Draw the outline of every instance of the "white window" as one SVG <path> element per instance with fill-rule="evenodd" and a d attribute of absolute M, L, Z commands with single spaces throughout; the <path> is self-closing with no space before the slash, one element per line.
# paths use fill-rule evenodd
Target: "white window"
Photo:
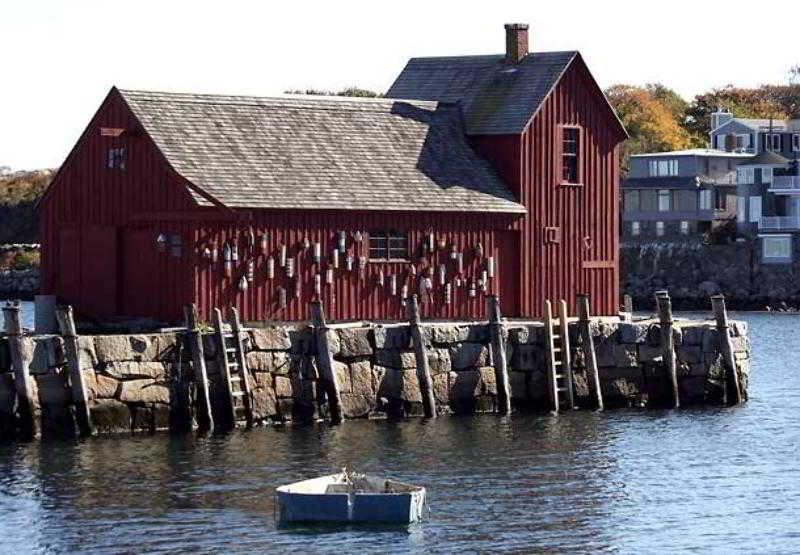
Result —
<path fill-rule="evenodd" d="M 737 221 L 740 223 L 745 223 L 746 219 L 746 213 L 745 215 L 746 205 L 746 197 L 737 197 Z"/>
<path fill-rule="evenodd" d="M 658 190 L 658 210 L 662 212 L 669 211 L 670 209 L 670 198 L 671 194 L 670 190 Z"/>
<path fill-rule="evenodd" d="M 757 223 L 760 221 L 762 213 L 762 198 L 759 196 L 751 196 L 749 204 L 749 221 L 752 223 Z"/>
<path fill-rule="evenodd" d="M 792 149 L 795 153 L 796 152 L 800 151 L 800 134 L 797 134 L 797 133 L 792 135 Z"/>
<path fill-rule="evenodd" d="M 658 237 L 664 236 L 665 232 L 665 223 L 662 221 L 657 221 L 656 224 L 656 236 L 660 236 Z"/>
<path fill-rule="evenodd" d="M 762 236 L 762 254 L 764 259 L 782 259 L 791 258 L 791 236 Z"/>
<path fill-rule="evenodd" d="M 782 135 L 779 133 L 766 134 L 767 140 L 767 149 L 773 151 L 782 151 Z"/>
<path fill-rule="evenodd" d="M 770 168 L 764 167 L 766 168 L 762 168 L 762 184 L 771 184 L 773 181 L 773 168 L 769 167 Z"/>
<path fill-rule="evenodd" d="M 709 189 L 704 189 L 699 192 L 700 196 L 700 210 L 710 210 L 712 207 L 712 191 Z"/>
<path fill-rule="evenodd" d="M 751 147 L 750 141 L 751 139 L 749 134 L 737 134 L 736 137 L 736 146 L 737 150 L 742 150 L 747 149 Z"/>
<path fill-rule="evenodd" d="M 678 159 L 671 159 L 669 160 L 656 160 L 650 161 L 648 165 L 649 171 L 649 176 L 654 177 L 678 176 Z"/>
<path fill-rule="evenodd" d="M 688 221 L 681 221 L 680 224 L 680 233 L 684 235 L 688 235 L 690 230 Z"/>
<path fill-rule="evenodd" d="M 754 184 L 754 168 L 750 167 L 745 168 L 737 168 L 737 184 Z"/>
<path fill-rule="evenodd" d="M 634 236 L 639 236 L 641 232 L 641 226 L 639 221 L 632 221 L 631 224 L 631 235 Z"/>
<path fill-rule="evenodd" d="M 721 150 L 725 150 L 725 135 L 716 135 L 715 138 L 715 145 L 716 149 Z"/>

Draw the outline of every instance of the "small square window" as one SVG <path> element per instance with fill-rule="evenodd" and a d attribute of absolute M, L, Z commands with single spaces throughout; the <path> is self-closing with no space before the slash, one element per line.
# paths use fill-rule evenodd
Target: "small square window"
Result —
<path fill-rule="evenodd" d="M 408 260 L 408 242 L 407 235 L 403 232 L 391 230 L 387 231 L 381 230 L 371 231 L 369 235 L 369 258 L 373 260 L 380 260 L 384 261 L 393 260 L 403 261 Z"/>
<path fill-rule="evenodd" d="M 125 170 L 126 164 L 126 151 L 124 147 L 117 148 L 112 148 L 108 149 L 107 166 L 108 169 L 114 169 Z"/>

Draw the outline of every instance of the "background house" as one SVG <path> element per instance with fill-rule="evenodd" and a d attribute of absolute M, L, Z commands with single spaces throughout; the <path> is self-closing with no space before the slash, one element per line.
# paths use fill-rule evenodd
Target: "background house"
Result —
<path fill-rule="evenodd" d="M 629 175 L 622 181 L 623 197 L 623 237 L 627 240 L 650 240 L 654 238 L 697 237 L 733 220 L 736 215 L 736 166 L 753 155 L 707 149 L 694 149 L 672 152 L 631 155 Z"/>
<path fill-rule="evenodd" d="M 528 25 L 506 25 L 506 53 L 498 55 L 411 59 L 388 93 L 389 99 L 265 98 L 112 90 L 61 167 L 40 204 L 42 251 L 42 291 L 74 305 L 81 315 L 100 318 L 146 316 L 168 321 L 179 320 L 183 303 L 196 302 L 203 319 L 216 307 L 237 304 L 246 320 L 294 320 L 306 318 L 309 301 L 320 298 L 334 319 L 395 319 L 404 317 L 403 299 L 412 293 L 421 295 L 424 315 L 442 318 L 482 318 L 486 293 L 500 294 L 505 315 L 539 316 L 545 298 L 574 300 L 576 293 L 590 293 L 596 314 L 618 313 L 618 145 L 627 135 L 578 52 L 528 53 Z"/>

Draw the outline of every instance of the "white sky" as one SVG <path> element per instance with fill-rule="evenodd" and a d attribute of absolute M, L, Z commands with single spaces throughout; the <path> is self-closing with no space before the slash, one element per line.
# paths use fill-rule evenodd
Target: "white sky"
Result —
<path fill-rule="evenodd" d="M 785 81 L 790 66 L 800 63 L 798 34 L 789 31 L 800 10 L 792 0 L 766 2 L 760 10 L 751 2 L 704 0 L 672 0 L 667 2 L 580 0 L 471 1 L 413 0 L 242 1 L 168 0 L 0 0 L 0 164 L 19 169 L 59 166 L 111 86 L 171 91 L 269 95 L 293 88 L 337 89 L 351 84 L 385 92 L 410 56 L 500 53 L 504 48 L 504 22 L 530 22 L 532 50 L 580 49 L 602 87 L 619 82 L 635 84 L 660 81 L 688 97 L 713 87 L 732 83 L 743 86 Z"/>

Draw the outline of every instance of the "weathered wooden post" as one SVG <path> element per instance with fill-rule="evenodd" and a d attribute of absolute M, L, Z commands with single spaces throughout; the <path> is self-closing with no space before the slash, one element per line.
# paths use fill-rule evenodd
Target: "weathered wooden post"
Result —
<path fill-rule="evenodd" d="M 716 295 L 711 297 L 712 306 L 716 322 L 719 343 L 719 347 L 725 367 L 725 377 L 727 398 L 729 399 L 731 404 L 740 404 L 742 401 L 742 394 L 732 345 L 730 335 L 724 296 L 722 295 Z"/>
<path fill-rule="evenodd" d="M 199 328 L 197 306 L 193 303 L 184 305 L 184 315 L 188 345 L 192 362 L 194 379 L 196 390 L 196 418 L 199 431 L 204 433 L 213 430 L 214 425 L 210 399 L 208 378 L 204 350 L 202 334 Z"/>
<path fill-rule="evenodd" d="M 656 296 L 656 302 L 660 321 L 662 358 L 669 377 L 672 391 L 673 403 L 674 408 L 679 408 L 680 404 L 677 376 L 677 361 L 674 347 L 673 324 L 673 320 L 671 302 L 667 292 L 658 292 Z"/>
<path fill-rule="evenodd" d="M 498 400 L 498 410 L 500 414 L 506 415 L 511 414 L 511 396 L 508 373 L 505 330 L 501 318 L 500 302 L 498 295 L 488 295 L 487 300 L 487 311 L 489 315 L 489 323 L 492 353 L 492 360 L 495 372 Z"/>
<path fill-rule="evenodd" d="M 69 377 L 78 428 L 81 436 L 85 437 L 94 434 L 89 405 L 89 393 L 80 364 L 80 347 L 74 319 L 72 306 L 58 306 L 55 313 L 59 328 L 64 341 L 66 362 L 68 367 Z"/>
<path fill-rule="evenodd" d="M 624 311 L 628 316 L 629 321 L 633 321 L 633 303 L 632 296 L 627 293 L 624 297 Z"/>
<path fill-rule="evenodd" d="M 18 402 L 18 414 L 20 422 L 20 438 L 26 440 L 30 440 L 40 435 L 40 430 L 36 408 L 38 403 L 34 396 L 34 385 L 30 376 L 29 369 L 30 357 L 25 348 L 20 319 L 20 307 L 18 302 L 8 302 L 3 308 L 5 324 L 5 331 L 8 337 L 11 359 L 11 363 Z"/>
<path fill-rule="evenodd" d="M 578 311 L 579 315 L 578 322 L 578 328 L 585 360 L 589 382 L 589 387 L 593 396 L 597 410 L 603 410 L 604 407 L 597 360 L 590 323 L 590 303 L 589 296 L 585 294 L 581 294 L 577 296 Z"/>
<path fill-rule="evenodd" d="M 417 376 L 420 388 L 423 406 L 423 411 L 426 418 L 435 418 L 437 414 L 433 385 L 425 343 L 420 324 L 419 301 L 417 295 L 414 295 L 407 299 L 408 315 L 411 336 L 415 354 Z"/>
<path fill-rule="evenodd" d="M 328 401 L 331 420 L 331 424 L 340 424 L 344 419 L 340 391 L 332 354 L 330 350 L 328 333 L 329 329 L 326 324 L 322 302 L 318 300 L 311 303 L 312 323 L 315 330 L 315 336 L 317 363 L 325 383 L 325 390 Z"/>

